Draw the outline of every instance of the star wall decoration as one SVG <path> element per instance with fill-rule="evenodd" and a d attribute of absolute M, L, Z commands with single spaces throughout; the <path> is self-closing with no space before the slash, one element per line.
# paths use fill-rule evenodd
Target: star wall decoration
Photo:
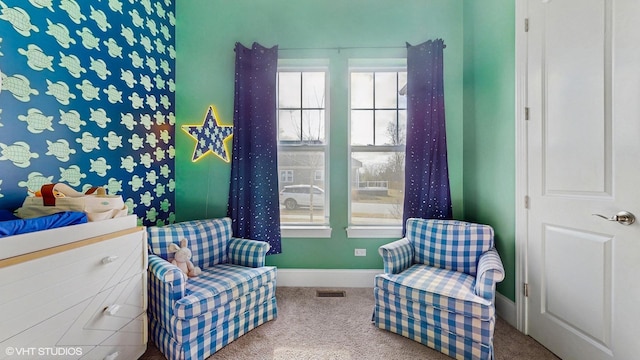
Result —
<path fill-rule="evenodd" d="M 230 161 L 227 149 L 225 145 L 228 140 L 233 136 L 233 125 L 219 125 L 218 120 L 217 112 L 214 106 L 210 106 L 203 121 L 202 125 L 183 125 L 182 129 L 195 139 L 196 143 L 192 158 L 193 163 L 211 152 L 226 162 Z"/>

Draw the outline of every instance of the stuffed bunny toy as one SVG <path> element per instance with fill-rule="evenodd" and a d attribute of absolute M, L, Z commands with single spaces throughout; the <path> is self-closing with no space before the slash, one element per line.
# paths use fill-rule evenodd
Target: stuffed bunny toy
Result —
<path fill-rule="evenodd" d="M 174 243 L 169 245 L 169 252 L 174 254 L 174 259 L 170 262 L 175 265 L 179 268 L 189 277 L 194 277 L 198 276 L 201 272 L 200 268 L 196 266 L 191 262 L 192 254 L 191 250 L 187 246 L 187 240 L 183 238 L 180 242 L 180 246 Z"/>

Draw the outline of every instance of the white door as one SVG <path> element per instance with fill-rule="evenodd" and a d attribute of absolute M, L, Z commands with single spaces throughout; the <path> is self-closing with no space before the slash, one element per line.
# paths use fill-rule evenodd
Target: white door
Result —
<path fill-rule="evenodd" d="M 527 35 L 527 72 L 526 101 L 530 111 L 527 125 L 527 189 L 529 200 L 527 239 L 527 330 L 530 335 L 563 359 L 640 359 L 640 220 L 629 226 L 594 215 L 599 214 L 609 218 L 624 210 L 640 217 L 640 0 L 526 0 L 529 27 Z"/>

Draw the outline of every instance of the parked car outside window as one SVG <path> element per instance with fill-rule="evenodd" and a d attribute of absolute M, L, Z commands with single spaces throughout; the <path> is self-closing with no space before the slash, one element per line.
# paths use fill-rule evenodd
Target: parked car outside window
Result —
<path fill-rule="evenodd" d="M 286 207 L 286 209 L 292 210 L 301 207 L 312 207 L 323 207 L 325 201 L 324 190 L 316 186 L 304 185 L 290 185 L 285 187 L 280 191 L 279 198 L 280 203 Z"/>

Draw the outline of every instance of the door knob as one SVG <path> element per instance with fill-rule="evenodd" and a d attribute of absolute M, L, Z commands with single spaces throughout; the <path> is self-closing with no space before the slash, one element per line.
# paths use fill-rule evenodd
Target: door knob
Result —
<path fill-rule="evenodd" d="M 630 225 L 634 223 L 636 219 L 634 215 L 632 213 L 625 211 L 620 211 L 615 215 L 611 217 L 607 217 L 603 215 L 599 214 L 593 214 L 591 215 L 597 216 L 609 221 L 615 221 L 623 225 Z"/>

